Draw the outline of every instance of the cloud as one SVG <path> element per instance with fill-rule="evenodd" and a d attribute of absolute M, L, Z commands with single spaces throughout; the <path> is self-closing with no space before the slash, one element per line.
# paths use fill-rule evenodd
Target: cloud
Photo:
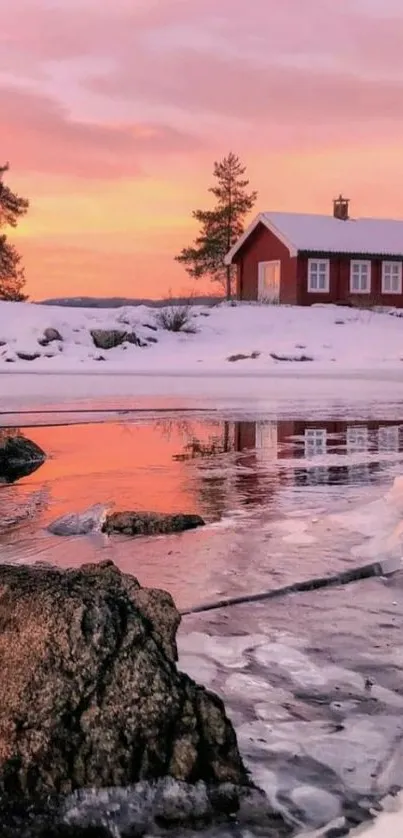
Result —
<path fill-rule="evenodd" d="M 390 68 L 401 66 L 401 46 L 403 31 L 403 10 L 395 0 L 383 0 L 378 16 L 372 13 L 368 0 L 364 2 L 335 3 L 331 0 L 266 0 L 253 0 L 248 4 L 241 0 L 191 0 L 135 0 L 117 0 L 113 3 L 103 3 L 93 0 L 73 0 L 56 3 L 52 0 L 20 0 L 12 5 L 6 0 L 0 0 L 0 13 L 3 9 L 1 38 L 2 46 L 22 53 L 27 59 L 44 61 L 77 58 L 85 56 L 123 57 L 157 34 L 168 39 L 171 31 L 192 31 L 196 40 L 200 33 L 220 35 L 227 48 L 241 55 L 251 44 L 267 57 L 308 53 L 312 56 L 330 54 L 341 61 L 348 59 L 352 63 L 363 60 L 369 68 L 386 62 Z M 214 54 L 214 37 L 211 50 Z"/>
<path fill-rule="evenodd" d="M 342 132 L 346 130 L 345 120 L 372 122 L 388 119 L 401 120 L 400 114 L 403 91 L 403 81 L 384 80 L 374 81 L 341 71 L 322 71 L 302 66 L 280 66 L 274 63 L 259 66 L 243 58 L 229 60 L 211 55 L 207 63 L 204 53 L 184 48 L 180 53 L 152 58 L 144 54 L 126 62 L 115 75 L 94 79 L 91 84 L 92 90 L 111 96 L 130 97 L 173 105 L 193 113 L 219 114 L 252 122 L 271 125 L 274 133 L 278 124 L 296 128 L 299 124 L 316 125 L 323 123 L 339 126 Z M 148 79 L 145 86 L 144 77 Z"/>
<path fill-rule="evenodd" d="M 100 3 L 95 0 L 72 0 L 68 3 L 52 0 L 21 0 L 9 7 L 8 0 L 0 0 L 0 8 L 7 3 L 1 38 L 14 60 L 15 72 L 21 74 L 24 65 L 34 78 L 47 73 L 52 83 L 41 87 L 50 90 L 75 111 L 87 97 L 89 111 L 103 107 L 106 120 L 116 118 L 117 102 L 134 114 L 149 113 L 151 118 L 166 124 L 169 108 L 176 125 L 194 126 L 194 133 L 203 134 L 202 118 L 223 117 L 222 132 L 226 131 L 225 118 L 272 129 L 273 144 L 284 138 L 282 127 L 308 131 L 308 139 L 315 129 L 327 136 L 332 125 L 338 138 L 347 130 L 342 120 L 352 120 L 352 134 L 357 126 L 382 122 L 394 119 L 400 131 L 400 104 L 403 80 L 403 7 L 400 12 L 395 0 L 385 0 L 375 16 L 373 5 L 352 0 L 347 4 L 326 0 L 265 0 L 252 0 L 248 5 L 242 0 L 135 0 L 117 0 L 113 3 Z M 118 129 L 110 149 L 116 148 Z M 184 118 L 176 119 L 174 110 Z"/>
<path fill-rule="evenodd" d="M 87 179 L 132 176 L 140 174 L 142 158 L 146 155 L 155 155 L 190 152 L 200 147 L 200 141 L 190 135 L 166 125 L 136 123 L 132 124 L 103 124 L 74 121 L 63 107 L 49 97 L 34 92 L 11 87 L 0 86 L 0 134 L 2 138 L 2 153 L 11 159 L 12 165 L 26 171 L 38 171 L 55 174 L 82 176 Z"/>

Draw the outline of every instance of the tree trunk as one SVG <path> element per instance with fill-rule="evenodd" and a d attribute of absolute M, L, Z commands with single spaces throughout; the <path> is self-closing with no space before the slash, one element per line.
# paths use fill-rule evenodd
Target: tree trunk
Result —
<path fill-rule="evenodd" d="M 226 273 L 226 297 L 227 301 L 231 300 L 232 293 L 230 292 L 232 291 L 231 286 L 231 266 L 227 264 Z"/>

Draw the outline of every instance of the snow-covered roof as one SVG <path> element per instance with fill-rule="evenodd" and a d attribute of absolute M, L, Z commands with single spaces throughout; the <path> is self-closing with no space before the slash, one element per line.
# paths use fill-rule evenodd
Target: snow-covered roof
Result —
<path fill-rule="evenodd" d="M 394 256 L 403 256 L 403 220 L 393 220 L 368 218 L 340 220 L 332 216 L 322 215 L 276 212 L 264 212 L 257 216 L 228 254 L 224 262 L 229 265 L 238 251 L 256 227 L 261 223 L 284 243 L 293 257 L 300 251 L 331 253 L 343 253 Z"/>

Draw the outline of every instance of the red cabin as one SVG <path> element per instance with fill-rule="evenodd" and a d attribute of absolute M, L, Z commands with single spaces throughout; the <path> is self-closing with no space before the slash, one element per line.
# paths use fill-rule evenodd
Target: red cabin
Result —
<path fill-rule="evenodd" d="M 347 200 L 340 196 L 334 203 L 334 214 L 327 216 L 323 215 L 271 212 L 259 214 L 227 255 L 224 263 L 237 265 L 237 298 L 241 300 L 300 305 L 310 305 L 316 303 L 330 303 L 403 307 L 402 267 L 403 261 L 403 221 L 370 218 L 354 219 L 349 217 Z"/>

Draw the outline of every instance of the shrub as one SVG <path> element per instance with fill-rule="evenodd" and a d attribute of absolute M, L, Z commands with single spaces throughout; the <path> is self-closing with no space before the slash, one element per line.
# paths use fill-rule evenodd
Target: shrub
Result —
<path fill-rule="evenodd" d="M 171 304 L 161 309 L 157 315 L 157 322 L 161 329 L 172 332 L 180 332 L 188 334 L 194 334 L 197 330 L 193 323 L 192 304 L 189 302 L 182 305 L 177 305 Z"/>

